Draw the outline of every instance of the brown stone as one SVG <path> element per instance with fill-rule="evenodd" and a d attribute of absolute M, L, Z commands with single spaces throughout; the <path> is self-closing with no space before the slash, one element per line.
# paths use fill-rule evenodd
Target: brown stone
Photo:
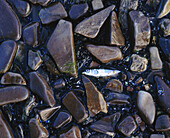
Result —
<path fill-rule="evenodd" d="M 170 131 L 170 119 L 168 115 L 161 115 L 156 119 L 156 123 L 155 126 L 156 131 L 161 131 L 165 132 L 166 131 Z"/>
<path fill-rule="evenodd" d="M 103 46 L 97 46 L 90 44 L 92 45 L 88 45 L 87 48 L 92 55 L 93 55 L 99 60 L 103 63 L 107 63 L 111 61 L 120 60 L 124 59 L 123 58 L 121 50 L 117 47 Z"/>
<path fill-rule="evenodd" d="M 170 0 L 161 0 L 158 11 L 157 10 L 156 16 L 157 18 L 161 18 L 165 16 L 170 12 L 170 7 L 169 9 L 170 5 Z"/>
<path fill-rule="evenodd" d="M 64 20 L 60 20 L 58 24 L 48 42 L 47 47 L 47 48 L 58 66 L 61 72 L 66 73 L 68 73 L 75 77 L 77 77 L 77 69 L 76 65 L 75 56 L 74 44 L 73 37 L 72 26 L 71 22 L 66 21 Z M 62 47 L 61 45 L 62 43 Z"/>
<path fill-rule="evenodd" d="M 74 126 L 66 132 L 60 135 L 59 138 L 81 138 L 81 133 L 79 128 L 77 127 L 79 126 Z"/>
<path fill-rule="evenodd" d="M 34 4 L 39 4 L 43 6 L 47 6 L 47 4 L 52 0 L 28 0 Z"/>
<path fill-rule="evenodd" d="M 46 81 L 39 73 L 35 72 L 31 72 L 29 75 L 30 81 L 30 89 L 31 89 L 33 93 L 37 94 L 40 98 L 42 98 L 45 103 L 52 107 L 55 105 L 55 100 L 53 95 L 53 91 L 52 90 Z"/>
<path fill-rule="evenodd" d="M 16 45 L 15 41 L 9 40 L 2 42 L 0 46 L 0 73 L 4 73 L 9 70 L 11 66 L 14 59 L 15 55 L 17 51 L 17 43 Z"/>
<path fill-rule="evenodd" d="M 0 106 L 3 105 L 7 104 L 12 103 L 20 102 L 26 100 L 29 96 L 29 91 L 26 87 L 22 86 L 7 86 L 9 87 L 0 88 Z"/>
<path fill-rule="evenodd" d="M 71 113 L 78 123 L 80 123 L 87 119 L 88 115 L 88 114 L 84 106 L 83 105 L 73 92 L 69 92 L 64 98 L 62 101 L 62 102 L 64 105 L 69 111 Z"/>
<path fill-rule="evenodd" d="M 26 81 L 22 76 L 22 75 L 18 73 L 8 72 L 4 74 L 1 79 L 1 84 L 6 84 L 4 85 L 9 84 L 13 84 L 26 85 Z"/>
<path fill-rule="evenodd" d="M 102 0 L 93 0 L 92 2 L 92 6 L 94 11 L 97 10 L 104 8 L 104 6 Z"/>
<path fill-rule="evenodd" d="M 115 7 L 115 5 L 111 5 L 113 6 L 110 6 L 103 10 L 93 15 L 92 16 L 85 19 L 78 24 L 75 29 L 75 32 L 84 36 L 91 38 L 95 38 L 99 32 L 100 30 L 100 29 L 106 20 L 110 13 Z"/>
<path fill-rule="evenodd" d="M 112 91 L 119 92 L 121 92 L 119 93 L 123 92 L 123 85 L 119 80 L 114 79 L 110 80 L 106 85 L 106 88 Z"/>
<path fill-rule="evenodd" d="M 87 102 L 87 106 L 91 117 L 92 117 L 99 113 L 100 112 L 108 113 L 107 112 L 107 105 L 105 100 L 102 94 L 95 86 L 87 77 L 83 76 L 83 82 L 86 90 Z"/>

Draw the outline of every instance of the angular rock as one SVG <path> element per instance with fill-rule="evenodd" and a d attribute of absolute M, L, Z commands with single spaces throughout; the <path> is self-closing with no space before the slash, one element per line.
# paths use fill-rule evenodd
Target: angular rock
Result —
<path fill-rule="evenodd" d="M 123 29 L 127 29 L 128 27 L 128 12 L 131 10 L 136 10 L 138 6 L 138 0 L 121 0 L 119 10 L 119 14 L 118 18 L 119 16 L 119 21 L 121 26 Z"/>
<path fill-rule="evenodd" d="M 73 92 L 69 92 L 64 98 L 62 101 L 62 102 L 64 105 L 69 111 L 71 113 L 78 123 L 80 123 L 87 119 L 88 115 L 88 114 L 84 106 L 83 105 Z"/>
<path fill-rule="evenodd" d="M 157 89 L 158 97 L 160 104 L 165 110 L 167 112 L 170 114 L 170 99 L 169 101 L 170 97 L 170 88 L 160 77 L 156 76 L 155 77 L 156 87 Z"/>
<path fill-rule="evenodd" d="M 107 63 L 111 61 L 120 60 L 124 59 L 123 58 L 122 53 L 120 49 L 121 48 L 116 47 L 104 46 L 97 46 L 90 44 L 91 45 L 87 45 L 87 48 L 92 55 L 93 55 L 99 60 L 103 63 Z"/>
<path fill-rule="evenodd" d="M 61 78 L 57 80 L 54 82 L 54 87 L 55 89 L 62 88 L 65 86 L 65 81 Z"/>
<path fill-rule="evenodd" d="M 71 22 L 66 21 L 64 20 L 60 20 L 58 24 L 48 42 L 47 47 L 48 51 L 49 51 L 61 72 L 66 73 L 68 73 L 75 77 L 77 77 L 77 70 L 75 58 L 74 42 L 73 37 L 72 26 Z M 61 45 L 62 43 L 62 47 Z"/>
<path fill-rule="evenodd" d="M 29 91 L 26 87 L 22 86 L 7 86 L 9 87 L 0 88 L 0 106 L 3 105 L 7 104 L 12 103 L 20 102 L 26 100 L 29 96 Z"/>
<path fill-rule="evenodd" d="M 92 130 L 102 133 L 107 134 L 113 137 L 115 134 L 115 127 L 120 118 L 121 115 L 120 112 L 118 112 L 112 115 L 107 116 L 103 118 L 102 118 L 99 120 L 93 123 L 90 127 Z"/>
<path fill-rule="evenodd" d="M 146 47 L 150 42 L 151 33 L 151 29 L 149 21 L 149 18 L 145 16 L 144 15 L 141 11 L 131 11 L 129 12 L 130 20 L 130 27 L 134 29 L 131 29 L 131 42 L 134 46 L 134 50 L 137 51 L 141 50 L 141 49 Z"/>
<path fill-rule="evenodd" d="M 30 74 L 29 72 L 30 84 L 30 89 L 31 89 L 33 93 L 37 94 L 40 98 L 42 98 L 45 103 L 52 107 L 55 105 L 55 100 L 53 95 L 53 91 L 52 90 L 46 81 L 39 73 L 35 72 L 31 72 Z"/>
<path fill-rule="evenodd" d="M 0 39 L 10 39 L 19 40 L 21 37 L 21 24 L 17 16 L 10 6 L 9 5 L 5 0 L 0 0 L 0 27 Z"/>
<path fill-rule="evenodd" d="M 90 38 L 95 38 L 99 32 L 100 30 L 100 29 L 106 20 L 110 13 L 115 7 L 115 5 L 111 5 L 113 6 L 110 6 L 107 8 L 95 14 L 90 17 L 85 19 L 76 26 L 75 31 L 77 33 Z"/>
<path fill-rule="evenodd" d="M 137 123 L 141 130 L 142 131 L 144 131 L 146 128 L 145 124 L 142 120 L 139 115 L 135 114 L 134 118 L 135 117 L 136 124 Z"/>
<path fill-rule="evenodd" d="M 53 5 L 46 8 L 40 10 L 39 15 L 39 16 L 41 20 L 42 24 L 48 24 L 52 22 L 56 21 L 63 18 L 67 17 L 67 13 L 64 8 L 62 4 L 59 2 L 57 2 L 57 3 Z"/>
<path fill-rule="evenodd" d="M 170 39 L 160 38 L 159 41 L 159 45 L 163 52 L 166 58 L 166 60 L 167 58 L 170 63 L 170 46 L 169 48 L 170 43 Z"/>
<path fill-rule="evenodd" d="M 165 16 L 170 12 L 170 7 L 169 9 L 170 5 L 170 0 L 161 0 L 161 4 L 160 2 L 159 8 L 156 14 L 156 15 L 157 18 L 161 18 Z"/>
<path fill-rule="evenodd" d="M 15 41 L 11 40 L 7 40 L 7 41 L 2 42 L 0 46 L 0 73 L 4 73 L 8 71 L 10 68 L 14 59 L 15 55 L 17 51 L 17 45 Z"/>
<path fill-rule="evenodd" d="M 43 61 L 42 60 L 39 53 L 37 52 L 35 52 L 31 50 L 29 50 L 28 55 L 28 66 L 33 70 L 37 70 L 40 66 Z"/>
<path fill-rule="evenodd" d="M 100 112 L 108 113 L 107 112 L 107 105 L 105 100 L 102 94 L 95 86 L 87 77 L 83 76 L 83 81 L 86 91 L 87 101 L 87 105 L 89 112 L 90 116 L 92 117 L 99 113 Z"/>
<path fill-rule="evenodd" d="M 133 61 L 130 67 L 131 71 L 138 72 L 142 72 L 146 70 L 147 68 L 148 60 L 146 58 L 142 57 L 138 56 L 140 55 L 133 54 L 131 57 Z"/>
<path fill-rule="evenodd" d="M 110 25 L 110 33 L 109 44 L 112 45 L 122 46 L 125 45 L 125 39 L 124 38 L 120 27 L 119 24 L 117 17 L 116 12 L 113 11 L 111 14 Z"/>
<path fill-rule="evenodd" d="M 69 12 L 69 14 L 70 18 L 75 20 L 82 16 L 88 11 L 89 7 L 87 3 L 83 3 L 85 4 L 77 4 L 72 6 Z"/>
<path fill-rule="evenodd" d="M 110 80 L 106 85 L 106 88 L 112 91 L 119 92 L 121 92 L 119 93 L 123 92 L 123 85 L 119 80 L 114 79 Z"/>
<path fill-rule="evenodd" d="M 58 106 L 54 107 L 45 109 L 39 111 L 39 114 L 42 120 L 45 121 L 46 121 L 52 117 L 61 107 L 62 106 Z"/>
<path fill-rule="evenodd" d="M 161 134 L 153 134 L 149 137 L 152 138 L 165 138 L 165 135 Z"/>
<path fill-rule="evenodd" d="M 57 129 L 71 122 L 72 120 L 72 116 L 68 113 L 64 111 L 61 111 L 56 118 L 53 124 L 53 127 Z"/>
<path fill-rule="evenodd" d="M 144 91 L 140 91 L 138 92 L 137 101 L 137 106 L 140 114 L 143 120 L 148 124 L 152 124 L 154 122 L 156 110 L 154 102 L 152 97 L 150 93 Z"/>
<path fill-rule="evenodd" d="M 92 2 L 92 6 L 94 11 L 97 10 L 104 8 L 104 6 L 102 0 L 93 0 Z"/>
<path fill-rule="evenodd" d="M 30 138 L 46 138 L 50 135 L 49 134 L 46 128 L 40 123 L 39 119 L 38 119 L 33 118 L 29 120 L 29 126 L 30 134 Z"/>
<path fill-rule="evenodd" d="M 113 93 L 109 93 L 106 98 L 107 103 L 111 104 L 112 105 L 118 105 L 129 104 L 130 102 L 130 97 L 128 95 L 116 93 L 112 92 Z"/>
<path fill-rule="evenodd" d="M 81 138 L 81 133 L 79 128 L 77 127 L 79 126 L 73 126 L 72 128 L 67 131 L 67 132 L 60 135 L 59 138 Z"/>
<path fill-rule="evenodd" d="M 3 85 L 9 84 L 13 84 L 26 85 L 26 81 L 22 76 L 22 75 L 18 73 L 8 72 L 4 74 L 1 79 L 1 84 L 5 84 Z"/>
<path fill-rule="evenodd" d="M 39 4 L 43 6 L 47 6 L 47 4 L 52 0 L 28 0 L 34 4 Z"/>
<path fill-rule="evenodd" d="M 157 47 L 150 47 L 149 52 L 150 50 L 150 54 L 151 66 L 152 69 L 162 69 L 163 65 L 163 64 L 160 57 L 159 52 Z"/>
<path fill-rule="evenodd" d="M 161 33 L 164 37 L 166 37 L 170 35 L 170 19 L 166 18 L 162 20 L 161 21 L 159 24 L 159 29 Z"/>
<path fill-rule="evenodd" d="M 156 120 L 156 122 L 155 127 L 156 131 L 170 131 L 170 119 L 168 115 L 160 115 Z"/>
<path fill-rule="evenodd" d="M 34 47 L 35 46 L 38 44 L 38 37 L 39 23 L 37 22 L 33 23 L 32 23 L 24 27 L 23 35 L 23 39 L 25 43 Z"/>
<path fill-rule="evenodd" d="M 130 116 L 126 117 L 123 121 L 122 120 L 118 126 L 119 131 L 124 134 L 124 135 L 128 137 L 136 130 L 137 126 L 135 122 L 135 121 L 132 116 Z"/>
<path fill-rule="evenodd" d="M 1 126 L 0 129 L 0 133 L 2 138 L 14 138 L 14 136 L 11 129 L 9 125 L 5 119 L 1 110 L 0 111 L 0 122 Z"/>

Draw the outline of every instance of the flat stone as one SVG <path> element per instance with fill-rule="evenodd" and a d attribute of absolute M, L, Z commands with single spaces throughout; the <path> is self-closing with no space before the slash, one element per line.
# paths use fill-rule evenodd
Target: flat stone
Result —
<path fill-rule="evenodd" d="M 0 39 L 8 39 L 19 40 L 21 37 L 21 24 L 16 14 L 15 13 L 9 5 L 5 0 L 0 0 L 0 27 Z M 10 26 L 9 24 L 10 22 Z"/>
<path fill-rule="evenodd" d="M 161 131 L 165 132 L 166 131 L 170 131 L 170 119 L 168 115 L 161 115 L 156 119 L 156 123 L 155 126 L 156 131 Z"/>
<path fill-rule="evenodd" d="M 59 2 L 57 2 L 57 3 L 53 5 L 46 8 L 40 10 L 39 15 L 39 16 L 41 20 L 42 24 L 48 24 L 52 22 L 56 21 L 63 18 L 67 17 L 67 13 L 64 8 L 62 4 Z"/>
<path fill-rule="evenodd" d="M 3 105 L 7 104 L 12 103 L 20 102 L 26 100 L 29 96 L 29 91 L 26 87 L 22 86 L 10 86 L 6 87 L 0 88 L 0 106 Z"/>
<path fill-rule="evenodd" d="M 5 119 L 3 114 L 1 110 L 0 111 L 0 122 L 1 126 L 0 129 L 0 133 L 2 138 L 14 138 L 14 136 L 11 129 L 9 125 Z"/>
<path fill-rule="evenodd" d="M 150 138 L 165 138 L 165 135 L 161 134 L 151 134 Z"/>
<path fill-rule="evenodd" d="M 159 29 L 161 33 L 164 37 L 166 37 L 170 35 L 170 19 L 166 18 L 162 20 L 161 21 L 159 24 Z"/>
<path fill-rule="evenodd" d="M 72 26 L 71 22 L 66 21 L 64 20 L 60 20 L 58 24 L 48 42 L 47 47 L 48 50 L 52 56 L 61 72 L 66 73 L 68 73 L 75 77 L 77 77 L 77 70 L 75 58 L 74 42 L 73 37 Z M 61 46 L 62 43 L 62 48 Z"/>
<path fill-rule="evenodd" d="M 131 42 L 134 46 L 134 50 L 137 51 L 141 50 L 141 49 L 146 47 L 150 42 L 151 33 L 151 29 L 149 21 L 149 18 L 145 16 L 144 15 L 141 11 L 131 11 L 129 12 L 130 20 L 130 27 L 134 29 L 131 29 L 132 36 L 131 34 L 130 38 L 131 36 Z"/>
<path fill-rule="evenodd" d="M 18 73 L 8 72 L 4 74 L 1 79 L 1 84 L 2 84 L 6 85 L 7 83 L 7 85 L 12 84 L 26 85 L 26 81 L 25 78 L 23 78 L 21 74 Z"/>
<path fill-rule="evenodd" d="M 54 82 L 54 88 L 56 89 L 63 88 L 65 85 L 65 81 L 61 78 L 57 80 Z"/>
<path fill-rule="evenodd" d="M 88 115 L 88 114 L 84 106 L 83 105 L 73 92 L 69 92 L 64 98 L 62 101 L 62 102 L 64 105 L 69 111 L 71 113 L 78 123 L 80 123 L 87 119 Z"/>
<path fill-rule="evenodd" d="M 0 73 L 4 73 L 8 71 L 10 68 L 14 59 L 15 55 L 17 51 L 17 45 L 15 41 L 11 40 L 7 40 L 7 41 L 2 42 L 0 46 Z"/>
<path fill-rule="evenodd" d="M 122 28 L 124 29 L 128 29 L 128 15 L 129 11 L 134 10 L 136 10 L 138 6 L 138 0 L 121 0 L 119 10 L 119 14 L 118 18 L 119 16 L 119 21 Z"/>
<path fill-rule="evenodd" d="M 85 4 L 76 4 L 72 6 L 69 12 L 69 14 L 70 18 L 75 20 L 81 17 L 82 16 L 88 11 L 89 7 L 87 3 L 83 3 Z"/>
<path fill-rule="evenodd" d="M 170 114 L 170 99 L 169 101 L 170 97 L 170 88 L 160 77 L 156 76 L 155 77 L 156 87 L 157 89 L 158 97 L 160 104 L 165 110 L 167 112 Z"/>
<path fill-rule="evenodd" d="M 135 119 L 136 122 L 140 128 L 141 131 L 144 131 L 146 128 L 145 123 L 144 123 L 139 115 L 136 114 L 134 115 Z"/>
<path fill-rule="evenodd" d="M 93 0 L 92 2 L 92 6 L 94 11 L 104 8 L 104 6 L 102 0 Z"/>
<path fill-rule="evenodd" d="M 118 112 L 112 115 L 107 116 L 103 118 L 102 118 L 99 120 L 93 123 L 90 127 L 92 130 L 102 133 L 109 135 L 113 137 L 115 134 L 115 127 L 120 118 L 121 115 L 120 112 Z"/>
<path fill-rule="evenodd" d="M 120 60 L 124 59 L 123 58 L 122 53 L 120 49 L 121 48 L 116 47 L 104 46 L 97 46 L 90 44 L 91 45 L 87 45 L 87 48 L 89 52 L 93 55 L 99 60 L 103 63 L 107 63 L 111 61 Z"/>
<path fill-rule="evenodd" d="M 38 112 L 40 116 L 43 121 L 46 121 L 52 117 L 61 107 L 62 106 L 57 106 L 55 107 L 48 108 L 38 111 L 40 112 Z"/>
<path fill-rule="evenodd" d="M 78 24 L 75 29 L 75 32 L 84 36 L 91 38 L 95 38 L 99 32 L 100 30 L 100 29 L 108 17 L 110 13 L 115 7 L 115 5 L 111 5 L 113 6 L 110 6 L 107 8 L 93 15 L 92 16 L 85 19 Z"/>
<path fill-rule="evenodd" d="M 23 39 L 25 43 L 29 45 L 34 47 L 35 46 L 38 44 L 38 38 L 39 24 L 38 22 L 34 22 L 36 23 L 32 23 L 30 24 L 25 26 L 23 32 Z"/>
<path fill-rule="evenodd" d="M 126 117 L 123 121 L 122 120 L 118 126 L 118 130 L 126 136 L 128 137 L 136 130 L 137 126 L 135 122 L 135 121 L 132 116 L 130 116 Z"/>
<path fill-rule="evenodd" d="M 157 69 L 162 69 L 163 65 L 163 64 L 160 57 L 159 52 L 157 47 L 150 47 L 149 52 L 150 50 L 150 56 L 151 64 L 151 68 L 156 70 Z"/>
<path fill-rule="evenodd" d="M 133 62 L 132 63 L 130 67 L 131 71 L 138 72 L 142 72 L 146 70 L 147 68 L 148 60 L 146 58 L 142 57 L 138 56 L 140 55 L 134 54 L 131 56 Z"/>
<path fill-rule="evenodd" d="M 170 62 L 170 46 L 169 48 L 170 43 L 170 39 L 162 38 L 160 38 L 159 41 L 159 45 L 163 52 L 163 53 L 168 61 Z"/>
<path fill-rule="evenodd" d="M 140 91 L 138 92 L 137 101 L 137 106 L 140 114 L 143 120 L 148 124 L 152 124 L 154 122 L 156 110 L 154 102 L 152 97 L 150 93 L 144 91 Z"/>
<path fill-rule="evenodd" d="M 53 124 L 53 126 L 56 130 L 57 129 L 61 127 L 64 126 L 72 121 L 72 116 L 68 113 L 64 111 L 61 111 L 56 118 Z"/>
<path fill-rule="evenodd" d="M 40 66 L 43 61 L 42 60 L 39 53 L 37 52 L 35 52 L 31 50 L 29 50 L 28 55 L 28 66 L 33 70 L 37 70 Z"/>
<path fill-rule="evenodd" d="M 33 118 L 29 120 L 29 126 L 30 134 L 30 138 L 46 138 L 50 135 L 49 134 L 46 128 L 40 123 L 39 119 L 38 119 Z"/>
<path fill-rule="evenodd" d="M 86 91 L 87 101 L 87 105 L 89 112 L 90 116 L 92 117 L 99 113 L 100 112 L 107 113 L 107 105 L 105 100 L 102 94 L 96 87 L 87 77 L 83 76 L 83 81 Z"/>
<path fill-rule="evenodd" d="M 39 4 L 43 6 L 47 6 L 48 4 L 51 0 L 28 0 L 34 4 Z"/>
<path fill-rule="evenodd" d="M 36 94 L 47 104 L 52 107 L 55 105 L 55 100 L 53 95 L 53 91 L 52 90 L 46 81 L 39 73 L 35 72 L 31 72 L 30 74 L 29 72 L 30 84 L 30 88 L 32 92 Z"/>
<path fill-rule="evenodd" d="M 74 126 L 66 132 L 60 135 L 59 138 L 81 138 L 81 134 L 80 130 L 78 126 Z"/>
<path fill-rule="evenodd" d="M 106 85 L 106 88 L 112 91 L 118 92 L 122 93 L 120 92 L 123 92 L 123 83 L 122 85 L 121 81 L 114 79 L 110 80 Z"/>
<path fill-rule="evenodd" d="M 170 0 L 161 0 L 161 2 L 159 6 L 159 8 L 156 14 L 157 19 L 158 18 L 161 18 L 165 16 L 170 12 L 170 7 L 169 9 L 170 4 Z"/>
<path fill-rule="evenodd" d="M 130 97 L 128 95 L 117 93 L 112 92 L 108 94 L 106 98 L 107 103 L 111 104 L 112 105 L 120 105 L 129 104 L 130 102 Z"/>

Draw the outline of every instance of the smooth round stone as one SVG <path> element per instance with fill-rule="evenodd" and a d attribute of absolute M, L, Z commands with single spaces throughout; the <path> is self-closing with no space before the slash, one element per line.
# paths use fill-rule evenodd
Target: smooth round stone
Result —
<path fill-rule="evenodd" d="M 0 88 L 0 106 L 3 105 L 7 104 L 12 103 L 20 102 L 26 100 L 29 96 L 29 91 L 26 87 L 22 86 L 7 86 L 9 87 Z"/>
<path fill-rule="evenodd" d="M 165 135 L 161 134 L 153 134 L 149 137 L 152 138 L 165 138 Z"/>
<path fill-rule="evenodd" d="M 156 121 L 155 127 L 156 131 L 170 131 L 170 119 L 168 115 L 162 115 L 158 117 Z"/>
<path fill-rule="evenodd" d="M 0 0 L 0 31 L 1 29 L 0 34 L 0 39 L 10 39 L 19 40 L 21 37 L 21 25 L 19 20 L 16 14 L 15 13 L 9 5 L 5 0 Z"/>
<path fill-rule="evenodd" d="M 120 92 L 123 92 L 123 85 L 122 84 L 119 80 L 113 79 L 111 80 L 107 83 L 106 88 L 112 91 L 118 92 L 122 93 Z"/>

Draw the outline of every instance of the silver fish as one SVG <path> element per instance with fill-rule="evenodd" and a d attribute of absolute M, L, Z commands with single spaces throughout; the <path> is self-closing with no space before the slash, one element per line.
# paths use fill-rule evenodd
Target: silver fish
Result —
<path fill-rule="evenodd" d="M 85 72 L 82 72 L 82 74 L 90 76 L 99 77 L 115 77 L 121 72 L 119 70 L 115 70 L 105 69 L 89 69 L 85 70 Z"/>

